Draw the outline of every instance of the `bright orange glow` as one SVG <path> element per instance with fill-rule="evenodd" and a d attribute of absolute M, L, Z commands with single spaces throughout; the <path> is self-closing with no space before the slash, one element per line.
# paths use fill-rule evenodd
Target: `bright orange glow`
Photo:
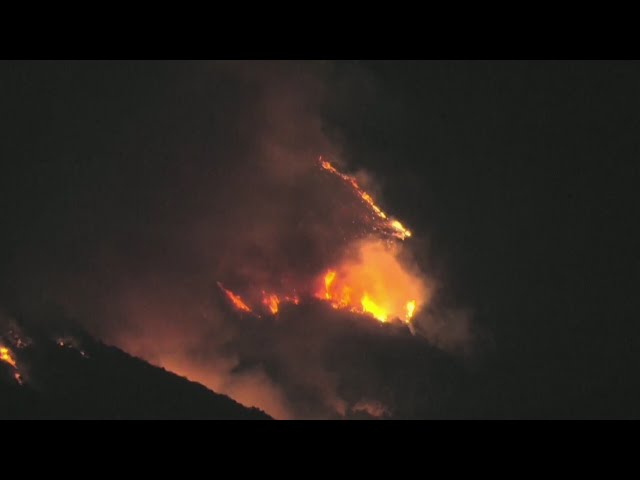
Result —
<path fill-rule="evenodd" d="M 0 360 L 5 362 L 9 364 L 14 368 L 18 368 L 15 361 L 11 355 L 10 351 L 5 347 L 0 347 Z"/>
<path fill-rule="evenodd" d="M 329 302 L 332 307 L 370 315 L 382 323 L 397 318 L 409 324 L 417 309 L 428 301 L 429 291 L 422 278 L 408 271 L 397 259 L 397 249 L 382 242 L 369 240 L 359 243 L 357 254 L 346 258 L 338 267 L 327 270 L 318 281 L 319 288 L 316 290 L 315 297 Z"/>
<path fill-rule="evenodd" d="M 262 293 L 263 295 L 262 303 L 268 308 L 271 313 L 275 315 L 278 311 L 280 301 L 277 295 L 273 294 L 268 294 L 263 291 Z"/>
<path fill-rule="evenodd" d="M 373 317 L 382 322 L 386 322 L 387 318 L 387 314 L 383 308 L 375 304 L 375 302 L 365 293 L 361 301 L 363 311 L 371 314 Z"/>
<path fill-rule="evenodd" d="M 411 301 L 407 302 L 406 307 L 407 312 L 406 316 L 407 320 L 410 320 L 413 316 L 416 307 L 416 303 L 414 299 Z"/>
<path fill-rule="evenodd" d="M 329 270 L 326 274 L 324 278 L 325 290 L 325 297 L 326 299 L 330 299 L 332 298 L 330 293 L 331 287 L 332 284 L 335 279 L 336 274 L 335 270 Z"/>
<path fill-rule="evenodd" d="M 341 179 L 352 187 L 357 195 L 365 202 L 379 219 L 383 221 L 384 226 L 391 229 L 392 235 L 401 240 L 404 240 L 412 235 L 411 231 L 406 228 L 397 220 L 393 219 L 389 219 L 388 215 L 377 206 L 372 198 L 368 193 L 361 189 L 354 177 L 344 174 L 339 171 L 329 162 L 320 158 L 319 160 L 321 168 L 333 174 Z"/>
<path fill-rule="evenodd" d="M 295 294 L 290 296 L 286 295 L 281 297 L 275 294 L 262 291 L 262 303 L 267 309 L 270 313 L 274 315 L 278 313 L 280 308 L 280 304 L 287 303 L 292 303 L 296 305 L 300 303 L 299 297 Z"/>
<path fill-rule="evenodd" d="M 225 294 L 234 306 L 236 309 L 247 312 L 252 313 L 252 311 L 243 301 L 240 296 L 237 295 L 232 292 L 224 287 L 220 282 L 217 282 L 219 287 Z"/>

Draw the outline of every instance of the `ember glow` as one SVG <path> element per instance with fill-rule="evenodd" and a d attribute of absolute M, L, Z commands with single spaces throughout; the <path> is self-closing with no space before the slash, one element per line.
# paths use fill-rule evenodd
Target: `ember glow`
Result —
<path fill-rule="evenodd" d="M 79 347 L 79 342 L 73 337 L 68 336 L 66 337 L 60 337 L 55 340 L 56 343 L 59 347 L 72 349 L 77 351 L 82 357 L 89 358 L 88 354 L 84 350 Z"/>
<path fill-rule="evenodd" d="M 17 367 L 16 363 L 11 354 L 11 353 L 8 348 L 4 347 L 0 347 L 0 360 L 5 362 L 11 365 L 13 368 L 17 368 Z"/>

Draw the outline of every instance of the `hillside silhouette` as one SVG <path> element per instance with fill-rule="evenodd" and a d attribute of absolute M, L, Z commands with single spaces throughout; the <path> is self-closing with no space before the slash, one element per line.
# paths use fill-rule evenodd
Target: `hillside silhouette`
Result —
<path fill-rule="evenodd" d="M 134 357 L 118 349 L 99 342 L 82 332 L 74 331 L 72 336 L 40 328 L 27 329 L 14 324 L 0 333 L 1 345 L 9 348 L 18 368 L 0 361 L 0 419 L 230 419 L 265 420 L 271 418 L 258 409 L 245 407 L 226 396 L 212 392 L 205 387 Z"/>

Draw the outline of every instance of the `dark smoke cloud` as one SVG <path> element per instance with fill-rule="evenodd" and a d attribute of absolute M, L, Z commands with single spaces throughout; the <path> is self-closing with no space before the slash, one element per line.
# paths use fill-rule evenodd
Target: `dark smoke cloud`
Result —
<path fill-rule="evenodd" d="M 35 153 L 29 185 L 35 185 L 34 199 L 20 204 L 30 224 L 27 229 L 15 216 L 12 225 L 26 241 L 7 244 L 12 260 L 4 297 L 18 309 L 43 297 L 58 303 L 96 335 L 150 361 L 201 382 L 244 403 L 257 405 L 278 418 L 326 418 L 362 415 L 417 415 L 416 401 L 432 391 L 428 362 L 446 362 L 423 340 L 448 351 L 467 351 L 470 337 L 468 314 L 442 309 L 423 313 L 416 326 L 421 336 L 413 337 L 405 326 L 380 324 L 317 304 L 285 308 L 277 318 L 238 317 L 221 298 L 216 281 L 256 299 L 261 285 L 284 291 L 306 283 L 366 230 L 361 221 L 365 211 L 345 186 L 319 173 L 316 162 L 319 154 L 340 162 L 344 155 L 323 113 L 329 98 L 328 84 L 346 91 L 370 84 L 366 76 L 354 71 L 339 76 L 331 63 L 227 63 L 160 65 L 127 64 L 113 67 L 119 74 L 113 82 L 89 87 L 76 77 L 87 69 L 107 69 L 106 65 L 69 66 L 71 73 L 59 73 L 51 88 L 65 89 L 65 82 L 78 82 L 79 91 L 67 104 L 51 100 L 50 120 L 39 127 L 42 136 L 57 122 L 58 108 L 72 109 L 55 138 L 43 139 L 43 151 Z M 157 84 L 138 85 L 134 79 L 144 73 L 146 79 L 158 77 Z M 109 97 L 131 99 L 119 108 L 109 103 Z M 358 177 L 376 192 L 372 179 L 361 171 Z M 99 105 L 84 105 L 86 98 L 93 99 Z"/>

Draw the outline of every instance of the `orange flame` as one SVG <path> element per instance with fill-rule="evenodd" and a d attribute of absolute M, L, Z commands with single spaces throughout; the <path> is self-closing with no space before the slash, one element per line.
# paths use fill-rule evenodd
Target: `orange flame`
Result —
<path fill-rule="evenodd" d="M 384 323 L 396 317 L 406 323 L 410 323 L 416 311 L 428 298 L 428 289 L 421 279 L 406 270 L 399 262 L 393 249 L 380 242 L 364 241 L 359 246 L 358 256 L 345 260 L 337 269 L 333 268 L 326 271 L 318 281 L 319 288 L 316 290 L 315 297 L 328 302 L 334 309 L 344 309 L 357 313 L 367 314 Z"/>
<path fill-rule="evenodd" d="M 280 301 L 277 295 L 273 294 L 268 294 L 263 291 L 263 298 L 262 302 L 270 311 L 274 315 L 278 312 L 279 306 Z"/>
<path fill-rule="evenodd" d="M 408 271 L 399 261 L 400 253 L 398 243 L 371 237 L 351 245 L 358 248 L 357 255 L 344 256 L 342 263 L 325 271 L 310 285 L 302 285 L 300 290 L 329 303 L 334 308 L 369 315 L 380 322 L 387 322 L 397 318 L 409 325 L 417 310 L 423 306 L 428 299 L 428 288 L 420 274 Z M 347 183 L 375 215 L 380 222 L 373 228 L 377 232 L 383 232 L 403 241 L 412 235 L 398 220 L 391 218 L 376 205 L 372 197 L 360 187 L 354 177 L 341 173 L 329 162 L 320 157 L 319 162 L 321 168 Z M 289 296 L 267 290 L 261 290 L 261 300 L 248 293 L 250 302 L 260 301 L 264 312 L 274 315 L 279 313 L 283 303 L 300 304 L 300 299 L 296 293 Z M 218 285 L 235 308 L 240 311 L 255 314 L 250 306 L 238 295 L 227 289 L 218 281 Z"/>
<path fill-rule="evenodd" d="M 9 364 L 14 368 L 18 368 L 15 361 L 11 355 L 10 351 L 5 347 L 0 347 L 0 360 L 5 362 Z"/>
<path fill-rule="evenodd" d="M 361 189 L 354 177 L 344 174 L 339 171 L 329 162 L 320 157 L 319 159 L 320 165 L 323 169 L 335 175 L 350 185 L 356 193 L 371 209 L 378 218 L 382 220 L 387 227 L 391 229 L 393 235 L 401 240 L 404 240 L 412 235 L 411 231 L 404 227 L 401 222 L 395 219 L 389 219 L 388 215 L 377 206 L 372 198 L 368 193 Z"/>
<path fill-rule="evenodd" d="M 407 321 L 410 321 L 413 316 L 416 306 L 416 301 L 414 300 L 410 300 L 412 301 L 407 302 L 406 306 L 407 314 L 406 312 L 406 317 Z"/>
<path fill-rule="evenodd" d="M 219 281 L 217 283 L 220 289 L 224 292 L 227 297 L 235 307 L 239 310 L 246 312 L 253 313 L 251 309 L 244 303 L 240 296 L 237 295 L 232 292 L 224 287 Z"/>
<path fill-rule="evenodd" d="M 270 313 L 274 315 L 278 313 L 280 308 L 280 304 L 285 303 L 292 303 L 296 305 L 300 303 L 299 297 L 295 294 L 290 296 L 286 295 L 281 297 L 275 294 L 262 291 L 262 304 L 267 308 Z"/>

